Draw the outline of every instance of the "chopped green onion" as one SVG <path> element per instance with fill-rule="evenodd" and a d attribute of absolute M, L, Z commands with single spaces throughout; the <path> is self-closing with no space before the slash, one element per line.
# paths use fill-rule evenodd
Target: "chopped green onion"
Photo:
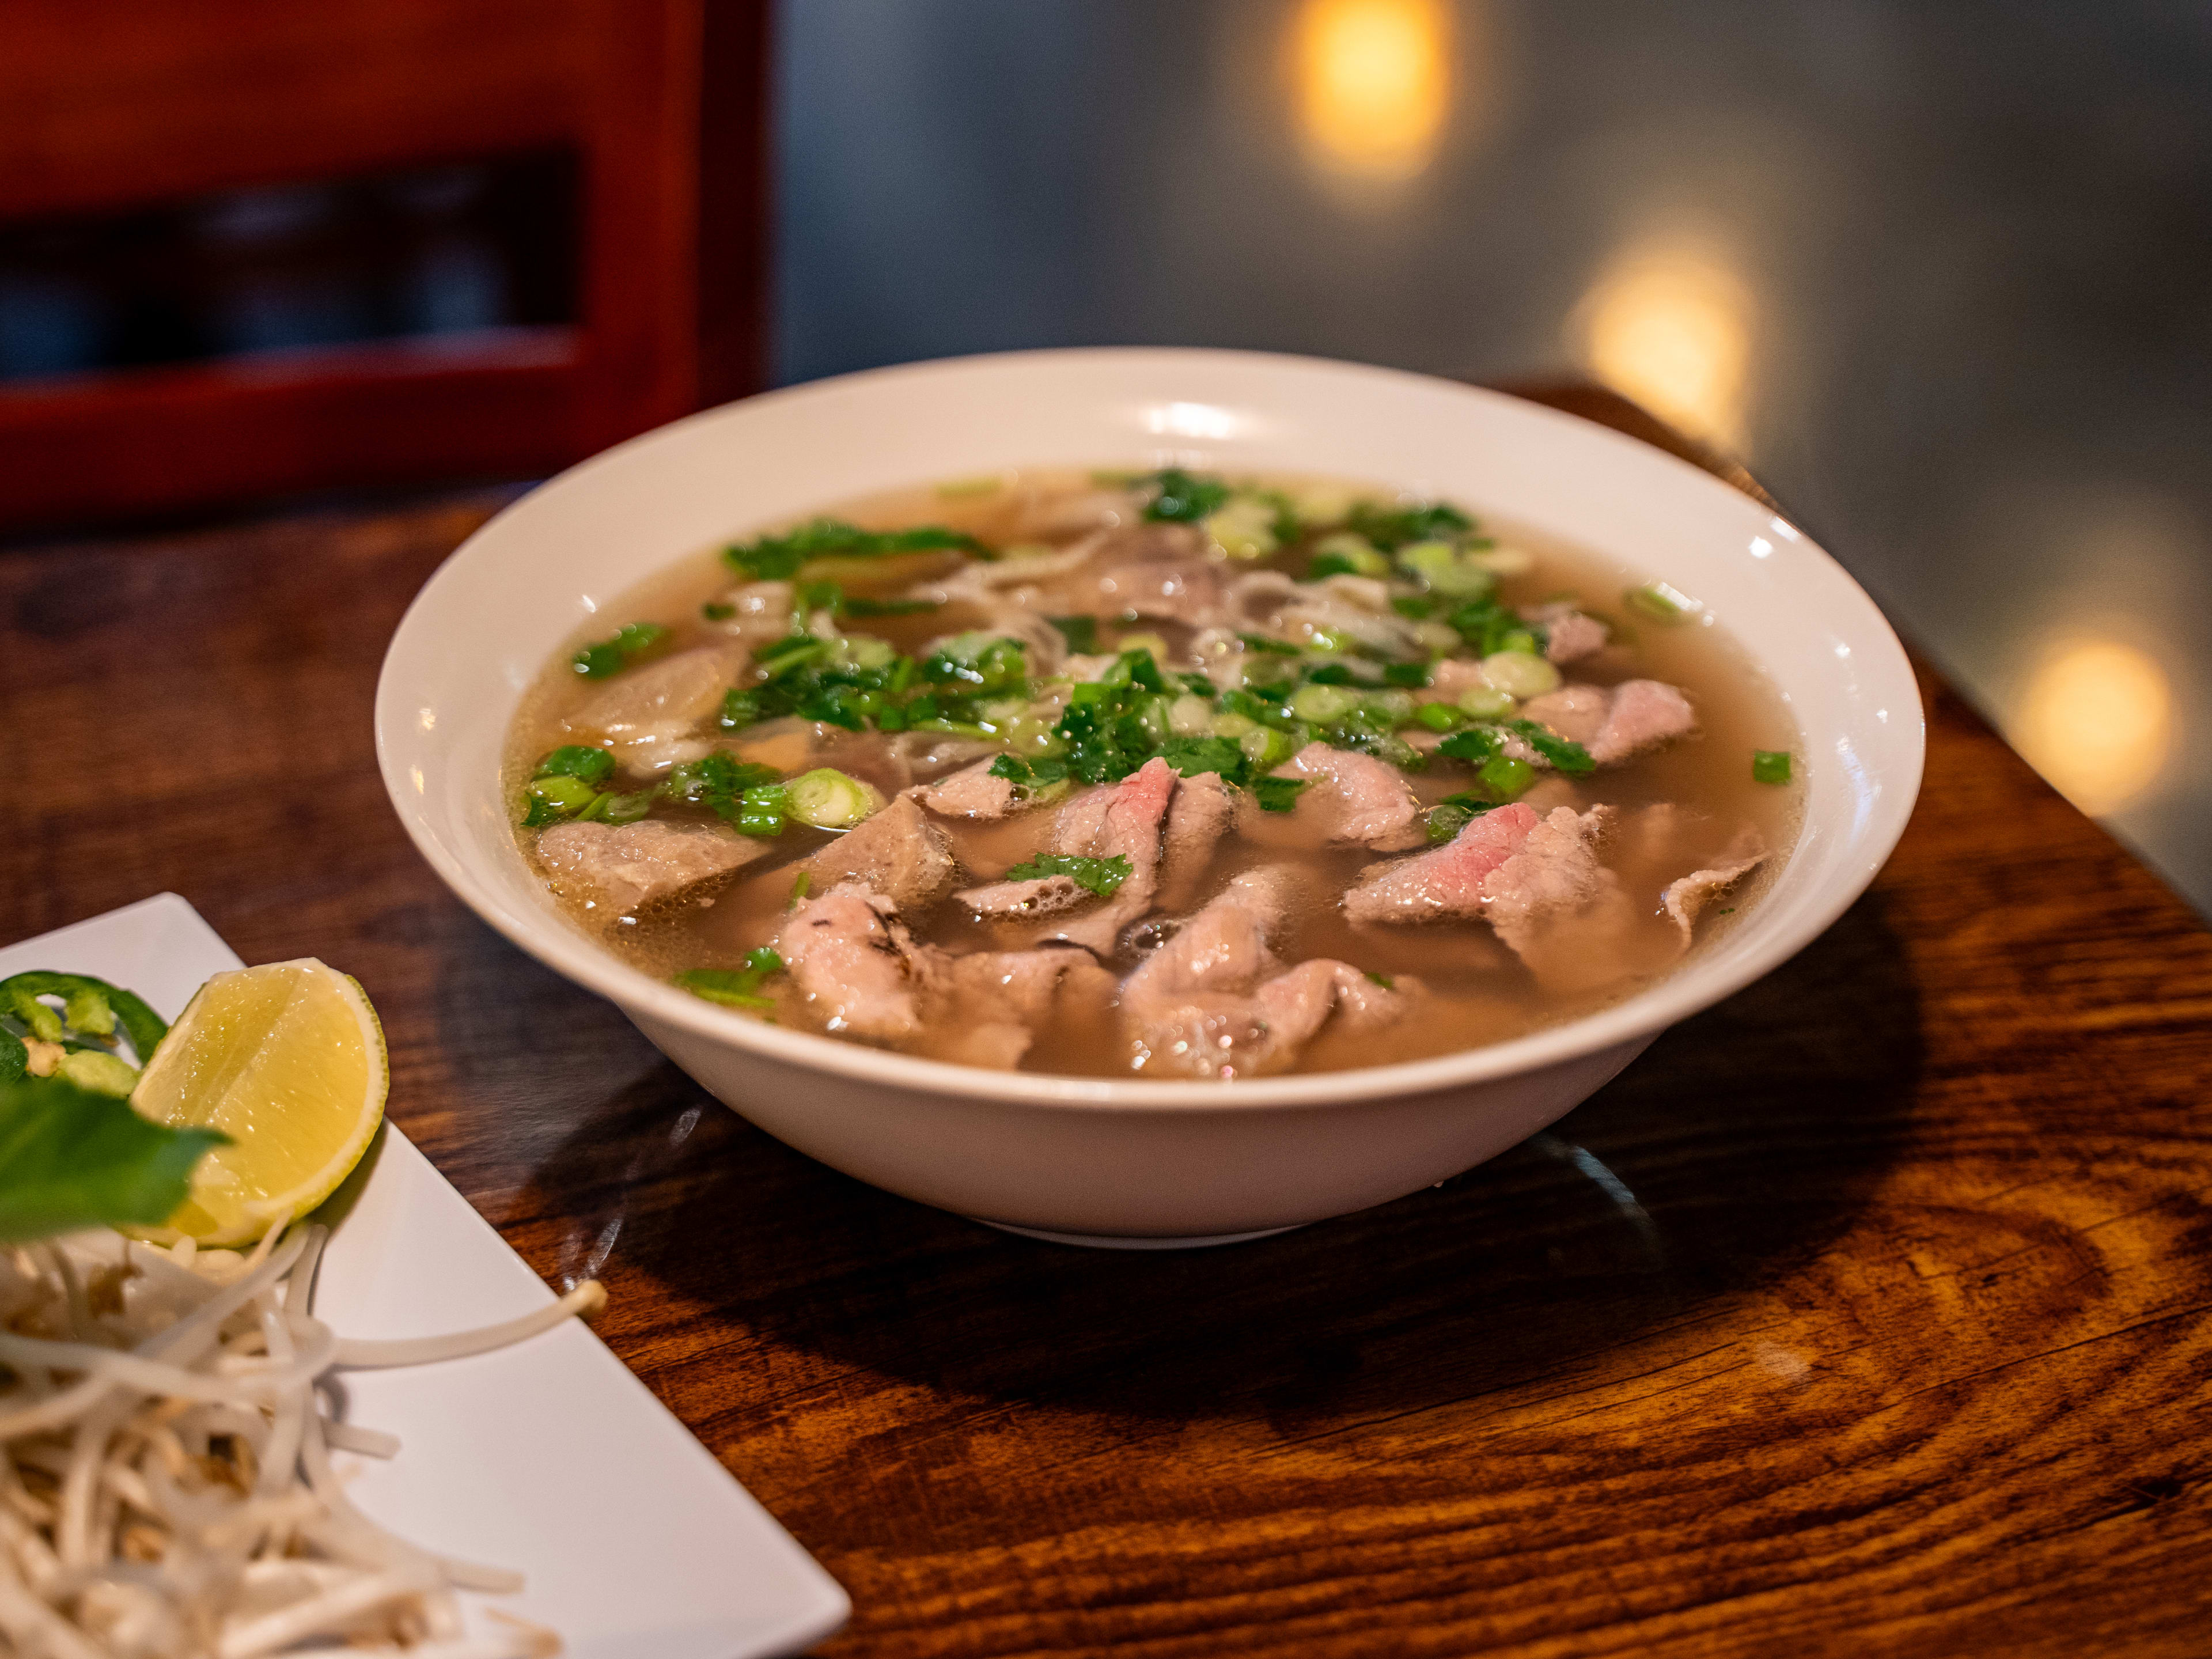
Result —
<path fill-rule="evenodd" d="M 788 803 L 785 787 L 779 783 L 746 788 L 738 799 L 734 824 L 739 833 L 759 838 L 774 838 L 782 835 Z"/>
<path fill-rule="evenodd" d="M 1297 719 L 1315 725 L 1326 726 L 1336 724 L 1358 707 L 1359 699 L 1356 692 L 1334 685 L 1309 683 L 1292 692 L 1288 706 Z"/>
<path fill-rule="evenodd" d="M 1787 785 L 1792 780 L 1792 757 L 1790 751 L 1753 750 L 1753 775 L 1754 781 L 1771 785 Z"/>
<path fill-rule="evenodd" d="M 1562 678 L 1556 666 L 1545 659 L 1526 649 L 1503 649 L 1484 657 L 1481 666 L 1484 677 L 1492 687 L 1524 700 L 1547 694 L 1559 688 Z"/>
<path fill-rule="evenodd" d="M 1273 813 L 1289 813 L 1294 811 L 1299 794 L 1310 786 L 1310 780 L 1264 776 L 1255 780 L 1252 787 L 1256 801 L 1262 811 Z"/>
<path fill-rule="evenodd" d="M 581 813 L 597 799 L 599 792 L 583 780 L 574 776 L 556 775 L 532 780 L 525 791 L 530 802 L 541 804 L 551 813 L 560 817 L 572 817 Z"/>
<path fill-rule="evenodd" d="M 1458 700 L 1458 707 L 1462 712 L 1477 720 L 1497 720 L 1512 713 L 1516 705 L 1516 700 L 1510 693 L 1487 686 L 1478 686 L 1463 692 Z"/>
<path fill-rule="evenodd" d="M 1064 876 L 1099 897 L 1110 897 L 1133 872 L 1129 859 L 1118 855 L 1103 859 L 1068 854 L 1042 854 L 1007 870 L 1002 878 L 1009 882 Z"/>
<path fill-rule="evenodd" d="M 840 615 L 857 618 L 887 617 L 932 612 L 940 608 L 936 602 L 921 599 L 884 599 L 861 596 L 849 596 L 843 599 L 837 608 Z"/>
<path fill-rule="evenodd" d="M 811 890 L 811 872 L 802 868 L 794 878 L 791 888 L 787 908 L 794 910 L 806 899 Z"/>
<path fill-rule="evenodd" d="M 1465 718 L 1462 712 L 1452 705 L 1437 702 L 1422 704 L 1413 711 L 1413 718 L 1431 730 L 1440 732 L 1449 732 L 1463 723 Z"/>
<path fill-rule="evenodd" d="M 702 605 L 702 614 L 703 618 L 709 621 L 726 621 L 736 616 L 736 605 L 725 602 L 709 601 Z"/>
<path fill-rule="evenodd" d="M 613 774 L 616 763 L 612 754 L 605 749 L 577 745 L 566 745 L 552 750 L 538 762 L 533 776 L 539 778 L 562 776 L 577 778 L 588 784 L 599 785 Z"/>
<path fill-rule="evenodd" d="M 784 785 L 785 812 L 817 829 L 847 830 L 865 820 L 884 805 L 883 796 L 870 785 L 835 769 L 819 768 L 798 776 Z"/>
<path fill-rule="evenodd" d="M 1364 976 L 1379 987 L 1387 990 L 1395 989 L 1395 980 L 1392 976 L 1376 970 L 1367 970 Z"/>
<path fill-rule="evenodd" d="M 1377 547 L 1389 551 L 1411 544 L 1454 538 L 1474 530 L 1474 521 L 1457 508 L 1443 502 L 1399 507 L 1365 501 L 1353 507 L 1349 515 L 1350 528 Z"/>
<path fill-rule="evenodd" d="M 1623 596 L 1623 604 L 1650 619 L 1663 623 L 1678 624 L 1686 621 L 1702 608 L 1698 602 L 1663 582 L 1655 582 L 1626 591 Z"/>
<path fill-rule="evenodd" d="M 1510 800 L 1525 792 L 1534 781 L 1534 770 L 1528 763 L 1500 754 L 1484 763 L 1477 775 L 1479 781 L 1490 791 Z"/>
<path fill-rule="evenodd" d="M 1237 636 L 1248 651 L 1265 654 L 1295 657 L 1301 654 L 1299 647 L 1285 641 L 1255 633 L 1241 633 Z"/>
<path fill-rule="evenodd" d="M 1386 684 L 1408 689 L 1425 689 L 1431 684 L 1433 674 L 1431 666 L 1426 663 L 1402 662 L 1386 665 L 1383 670 L 1383 678 Z"/>

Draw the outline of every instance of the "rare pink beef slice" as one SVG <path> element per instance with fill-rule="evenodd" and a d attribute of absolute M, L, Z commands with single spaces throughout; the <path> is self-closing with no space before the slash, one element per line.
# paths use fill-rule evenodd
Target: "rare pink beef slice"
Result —
<path fill-rule="evenodd" d="M 902 909 L 916 909 L 933 901 L 952 883 L 957 869 L 948 837 L 907 796 L 901 796 L 854 829 L 815 853 L 800 865 L 815 890 L 824 890 L 843 882 L 857 883 Z"/>
<path fill-rule="evenodd" d="M 1294 1065 L 1307 1045 L 1335 1013 L 1364 1029 L 1376 1029 L 1403 1015 L 1418 988 L 1407 981 L 1385 988 L 1346 963 L 1316 958 L 1285 971 L 1272 945 L 1285 927 L 1293 894 L 1290 875 L 1279 868 L 1262 868 L 1239 875 L 1130 976 L 1122 988 L 1121 1007 L 1134 1068 L 1144 1073 L 1226 1078 L 1282 1071 Z"/>
<path fill-rule="evenodd" d="M 795 987 L 830 1030 L 890 1042 L 912 1037 L 922 1025 L 918 1000 L 933 963 L 927 947 L 916 947 L 890 901 L 856 883 L 848 883 L 804 902 L 786 921 L 775 944 Z"/>
<path fill-rule="evenodd" d="M 1523 617 L 1546 629 L 1546 658 L 1555 665 L 1567 665 L 1595 653 L 1607 645 L 1610 634 L 1605 623 L 1580 611 L 1571 603 L 1555 602 L 1522 611 Z"/>
<path fill-rule="evenodd" d="M 1541 930 L 1561 918 L 1604 905 L 1620 892 L 1618 878 L 1598 862 L 1595 848 L 1613 810 L 1602 805 L 1579 814 L 1568 807 L 1556 808 L 1529 831 L 1518 848 L 1486 875 L 1482 884 L 1485 913 L 1499 938 L 1526 961 Z"/>
<path fill-rule="evenodd" d="M 1449 917 L 1470 918 L 1480 914 L 1485 902 L 1484 884 L 1492 873 L 1519 851 L 1540 823 L 1535 811 L 1518 803 L 1495 809 L 1470 821 L 1449 844 L 1418 856 L 1389 863 L 1375 870 L 1344 898 L 1345 915 L 1354 922 L 1417 922 Z"/>
<path fill-rule="evenodd" d="M 1680 689 L 1656 681 L 1639 678 L 1607 689 L 1575 684 L 1528 701 L 1522 714 L 1570 740 L 1581 743 L 1599 766 L 1616 764 L 1694 732 L 1697 723 L 1695 711 Z"/>
<path fill-rule="evenodd" d="M 1086 857 L 1126 859 L 1130 872 L 1106 902 L 1052 929 L 1052 937 L 1079 943 L 1103 957 L 1115 952 L 1122 927 L 1152 910 L 1158 893 L 1165 820 L 1178 786 L 1177 775 L 1164 760 L 1155 758 L 1117 784 L 1088 791 L 1064 805 L 1054 830 L 1054 852 Z M 1090 904 L 1093 896 L 1064 875 L 995 884 L 959 893 L 958 901 L 977 915 L 1007 918 L 1049 917 Z"/>
<path fill-rule="evenodd" d="M 1376 757 L 1313 742 L 1275 770 L 1275 777 L 1302 780 L 1309 784 L 1294 808 L 1297 815 L 1311 814 L 1328 819 L 1328 839 L 1331 844 L 1363 846 L 1379 851 L 1402 851 L 1421 845 L 1426 838 L 1419 804 L 1399 769 Z"/>
<path fill-rule="evenodd" d="M 928 810 L 944 816 L 987 821 L 1002 819 L 1026 808 L 1027 800 L 1011 781 L 991 774 L 998 757 L 994 756 L 910 792 Z"/>
<path fill-rule="evenodd" d="M 1711 865 L 1671 882 L 1662 892 L 1662 908 L 1678 928 L 1684 949 L 1690 944 L 1698 917 L 1711 900 L 1757 869 L 1765 860 L 1766 852 L 1762 836 L 1755 828 L 1747 825 Z"/>
<path fill-rule="evenodd" d="M 647 819 L 621 826 L 596 822 L 562 823 L 543 831 L 537 851 L 560 890 L 581 898 L 597 918 L 607 921 L 678 899 L 702 896 L 715 889 L 738 869 L 770 851 L 770 843 L 713 827 Z"/>

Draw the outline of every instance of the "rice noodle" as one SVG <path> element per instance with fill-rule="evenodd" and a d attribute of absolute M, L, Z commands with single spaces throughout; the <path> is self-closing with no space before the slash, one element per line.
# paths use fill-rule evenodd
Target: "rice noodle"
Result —
<path fill-rule="evenodd" d="M 187 1239 L 168 1250 L 94 1233 L 0 1255 L 0 1654 L 43 1659 L 246 1659 L 339 1647 L 349 1656 L 405 1655 L 408 1659 L 540 1659 L 560 1650 L 552 1634 L 513 1620 L 471 1634 L 455 1593 L 520 1589 L 519 1573 L 442 1557 L 386 1532 L 349 1503 L 330 1460 L 332 1449 L 388 1458 L 400 1450 L 396 1437 L 326 1416 L 321 1380 L 337 1366 L 396 1366 L 478 1354 L 526 1339 L 605 1304 L 596 1280 L 533 1313 L 485 1328 L 405 1340 L 345 1341 L 310 1311 L 325 1229 L 264 1239 L 252 1254 L 195 1249 Z"/>

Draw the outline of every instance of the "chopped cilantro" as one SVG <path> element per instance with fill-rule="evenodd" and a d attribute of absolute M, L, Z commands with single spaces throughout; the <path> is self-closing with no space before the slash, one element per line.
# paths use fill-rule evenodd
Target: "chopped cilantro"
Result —
<path fill-rule="evenodd" d="M 1395 989 L 1395 980 L 1392 976 L 1376 970 L 1367 970 L 1364 976 L 1379 987 L 1387 990 Z"/>
<path fill-rule="evenodd" d="M 1581 775 L 1595 771 L 1596 763 L 1582 744 L 1559 738 L 1537 722 L 1523 719 L 1510 722 L 1510 729 L 1521 736 L 1529 746 L 1563 774 Z"/>
<path fill-rule="evenodd" d="M 1119 855 L 1102 859 L 1071 854 L 1042 854 L 1006 871 L 1002 879 L 1012 881 L 1047 878 L 1064 875 L 1079 886 L 1101 897 L 1110 897 L 1133 872 L 1128 859 Z"/>
<path fill-rule="evenodd" d="M 1447 737 L 1438 746 L 1437 752 L 1447 757 L 1480 765 L 1500 753 L 1501 739 L 1495 727 L 1478 726 Z"/>
<path fill-rule="evenodd" d="M 1273 813 L 1288 813 L 1294 811 L 1299 795 L 1310 784 L 1310 780 L 1263 776 L 1254 781 L 1251 787 L 1261 810 Z"/>
<path fill-rule="evenodd" d="M 534 777 L 574 777 L 592 786 L 604 782 L 615 771 L 615 759 L 610 751 L 601 748 L 565 744 L 547 753 L 538 763 Z"/>
<path fill-rule="evenodd" d="M 1348 521 L 1349 528 L 1386 552 L 1403 545 L 1433 540 L 1446 540 L 1474 529 L 1474 521 L 1458 508 L 1443 502 L 1408 507 L 1393 507 L 1373 502 L 1362 502 L 1354 507 Z"/>
<path fill-rule="evenodd" d="M 608 640 L 588 645 L 577 651 L 571 661 L 574 672 L 588 680 L 611 678 L 659 648 L 669 637 L 669 629 L 659 623 L 643 623 L 626 625 Z"/>
<path fill-rule="evenodd" d="M 1091 654 L 1097 651 L 1097 617 L 1087 615 L 1048 617 L 1051 624 L 1063 635 L 1072 653 Z"/>
<path fill-rule="evenodd" d="M 891 532 L 867 532 L 844 521 L 823 517 L 781 536 L 763 536 L 753 543 L 731 545 L 724 550 L 725 560 L 755 580 L 790 580 L 809 560 L 823 557 L 878 557 L 918 551 L 955 550 L 980 556 L 988 550 L 972 536 L 941 526 L 926 526 Z"/>
<path fill-rule="evenodd" d="M 1019 757 L 1009 752 L 999 755 L 988 769 L 988 775 L 1003 779 L 1018 787 L 1031 782 L 1034 775 L 1029 763 Z"/>
<path fill-rule="evenodd" d="M 743 763 L 720 751 L 674 767 L 660 787 L 665 799 L 704 805 L 743 830 L 751 799 L 762 790 L 776 787 L 779 775 L 771 768 L 754 763 Z M 781 832 L 781 819 L 773 831 L 757 828 L 744 832 L 754 834 L 775 834 Z M 755 810 L 757 823 L 762 815 Z"/>
<path fill-rule="evenodd" d="M 1157 522 L 1194 523 L 1206 518 L 1227 502 L 1231 490 L 1222 480 L 1170 467 L 1142 477 L 1134 482 L 1139 487 L 1149 484 L 1157 490 L 1144 511 L 1146 519 Z"/>
<path fill-rule="evenodd" d="M 940 607 L 936 602 L 921 599 L 883 599 L 860 596 L 847 596 L 842 599 L 837 610 L 841 616 L 863 619 L 894 617 L 933 612 Z"/>
<path fill-rule="evenodd" d="M 1266 654 L 1295 657 L 1301 654 L 1299 647 L 1286 641 L 1265 635 L 1251 633 L 1241 633 L 1237 636 L 1249 651 Z"/>
<path fill-rule="evenodd" d="M 1426 688 L 1432 681 L 1432 670 L 1427 663 L 1404 662 L 1386 665 L 1383 670 L 1383 678 L 1386 684 L 1407 689 Z"/>
<path fill-rule="evenodd" d="M 1231 738 L 1218 737 L 1171 738 L 1161 749 L 1161 756 L 1175 771 L 1184 777 L 1214 772 L 1233 784 L 1243 781 L 1249 770 L 1249 763 L 1238 744 Z"/>

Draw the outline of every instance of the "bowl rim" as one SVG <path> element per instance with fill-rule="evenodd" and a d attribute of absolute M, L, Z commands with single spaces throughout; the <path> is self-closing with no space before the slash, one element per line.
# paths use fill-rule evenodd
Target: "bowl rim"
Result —
<path fill-rule="evenodd" d="M 448 887 L 483 920 L 526 952 L 636 1018 L 807 1071 L 834 1073 L 854 1082 L 1018 1108 L 1079 1108 L 1108 1115 L 1343 1109 L 1374 1100 L 1458 1091 L 1643 1042 L 1771 972 L 1827 930 L 1867 890 L 1900 840 L 1917 800 L 1925 761 L 1925 713 L 1905 649 L 1879 607 L 1832 556 L 1783 514 L 1678 456 L 1602 424 L 1521 397 L 1433 375 L 1330 358 L 1231 349 L 1121 346 L 1051 349 L 958 356 L 867 369 L 766 392 L 682 417 L 589 456 L 509 501 L 448 555 L 410 602 L 387 647 L 375 697 L 376 747 L 387 795 L 415 847 Z M 825 1035 L 770 1025 L 685 994 L 623 962 L 554 912 L 512 908 L 437 836 L 398 752 L 413 703 L 396 679 L 403 645 L 438 606 L 441 586 L 509 517 L 544 495 L 618 465 L 630 452 L 702 424 L 943 372 L 1110 361 L 1168 370 L 1212 363 L 1263 364 L 1393 380 L 1510 410 L 1512 416 L 1564 428 L 1643 465 L 1659 465 L 1728 511 L 1753 513 L 1790 538 L 1797 552 L 1823 561 L 1869 623 L 1861 667 L 1878 669 L 1912 688 L 1911 718 L 1893 726 L 1905 746 L 1860 838 L 1864 850 L 1856 871 L 1760 936 L 1759 911 L 1747 921 L 1745 946 L 1719 969 L 1693 956 L 1653 983 L 1583 1016 L 1513 1038 L 1446 1054 L 1340 1071 L 1224 1080 L 1112 1079 L 987 1069 L 878 1048 Z"/>

